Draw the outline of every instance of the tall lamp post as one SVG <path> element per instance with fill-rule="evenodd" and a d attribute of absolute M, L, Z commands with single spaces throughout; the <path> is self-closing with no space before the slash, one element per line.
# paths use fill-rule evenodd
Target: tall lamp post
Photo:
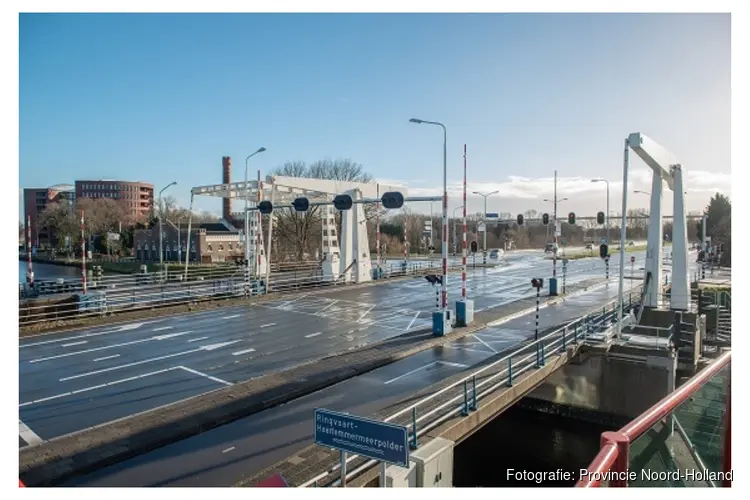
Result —
<path fill-rule="evenodd" d="M 177 185 L 177 181 L 173 181 L 166 186 L 160 190 L 158 199 L 159 209 L 159 230 L 160 234 L 159 243 L 160 261 L 160 265 L 161 279 L 164 279 L 163 247 L 163 215 L 162 194 L 164 191 L 173 185 Z"/>
<path fill-rule="evenodd" d="M 244 232 L 245 230 L 244 255 L 245 261 L 248 261 L 248 267 L 249 265 L 249 219 L 248 210 L 249 206 L 248 193 L 248 160 L 257 154 L 267 151 L 265 147 L 260 147 L 258 150 L 246 157 L 245 163 L 244 180 L 244 188 L 245 186 L 244 195 L 245 206 L 244 215 Z M 260 250 L 256 249 L 256 253 Z"/>
<path fill-rule="evenodd" d="M 610 201 L 609 190 L 609 181 L 605 179 L 601 178 L 591 179 L 592 183 L 602 182 L 606 183 L 607 194 L 606 201 L 606 215 L 605 222 L 607 242 L 608 246 L 610 243 L 610 206 L 609 199 Z"/>
<path fill-rule="evenodd" d="M 409 122 L 419 124 L 426 124 L 438 126 L 442 128 L 444 137 L 443 152 L 443 189 L 442 224 L 442 272 L 441 295 L 441 305 L 440 310 L 443 315 L 447 308 L 447 259 L 448 255 L 447 234 L 447 221 L 448 217 L 447 212 L 448 208 L 447 203 L 448 198 L 447 193 L 447 131 L 445 125 L 439 122 L 430 121 L 414 118 L 410 118 Z"/>
<path fill-rule="evenodd" d="M 569 200 L 567 197 L 563 198 L 557 198 L 556 195 L 557 172 L 555 170 L 555 196 L 553 200 L 547 199 L 542 200 L 545 202 L 549 202 L 553 203 L 553 222 L 555 229 L 553 235 L 554 248 L 553 257 L 553 279 L 557 280 L 556 279 L 556 268 L 558 240 L 557 239 L 557 207 L 558 203 Z"/>
<path fill-rule="evenodd" d="M 483 218 L 485 225 L 485 229 L 483 233 L 483 264 L 487 265 L 486 264 L 487 237 L 487 225 L 486 221 L 487 215 L 487 198 L 492 195 L 499 193 L 497 190 L 486 194 L 480 193 L 482 192 L 475 191 L 472 193 L 481 196 L 484 198 L 484 213 Z"/>

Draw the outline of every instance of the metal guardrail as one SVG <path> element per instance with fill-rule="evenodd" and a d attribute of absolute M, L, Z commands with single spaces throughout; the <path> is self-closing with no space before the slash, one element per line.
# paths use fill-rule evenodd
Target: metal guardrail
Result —
<path fill-rule="evenodd" d="M 415 450 L 418 446 L 418 438 L 446 421 L 459 415 L 466 416 L 478 408 L 481 401 L 499 389 L 512 386 L 515 378 L 524 373 L 544 366 L 548 358 L 556 356 L 565 351 L 569 345 L 577 345 L 588 341 L 591 334 L 603 328 L 609 328 L 618 318 L 618 300 L 614 299 L 601 308 L 597 308 L 589 313 L 521 347 L 493 362 L 468 374 L 457 381 L 382 420 L 403 425 L 410 429 L 410 446 Z M 370 460 L 347 473 L 347 479 L 355 478 L 377 464 L 376 460 Z M 334 466 L 329 470 L 314 477 L 304 483 L 299 487 L 307 487 L 315 485 L 321 480 L 337 470 L 339 466 Z M 417 411 L 442 396 L 451 398 L 434 408 L 426 409 L 420 416 Z M 623 307 L 628 313 L 634 306 L 631 298 Z M 348 463 L 357 459 L 360 455 L 350 455 L 346 461 Z M 335 480 L 329 486 L 338 486 L 340 480 Z"/>
<path fill-rule="evenodd" d="M 127 312 L 210 301 L 220 299 L 236 298 L 287 292 L 298 292 L 323 288 L 348 286 L 330 276 L 319 275 L 298 277 L 273 276 L 267 287 L 264 279 L 246 282 L 242 268 L 237 268 L 228 276 L 216 277 L 194 276 L 192 281 L 159 282 L 158 274 L 136 275 L 129 285 L 106 289 L 92 287 L 85 298 L 78 294 L 69 294 L 56 302 L 54 296 L 42 297 L 35 301 L 19 301 L 19 322 L 22 327 L 51 321 L 81 319 L 122 312 Z M 440 272 L 442 263 L 438 261 L 409 261 L 405 267 L 402 261 L 390 262 L 380 279 L 386 279 L 419 275 L 431 272 Z M 568 277 L 591 272 L 597 266 L 591 266 L 568 272 Z M 448 267 L 453 271 L 460 269 L 460 265 L 456 264 Z"/>
<path fill-rule="evenodd" d="M 731 364 L 731 351 L 727 351 L 684 384 L 640 415 L 617 432 L 606 432 L 602 434 L 602 447 L 588 467 L 588 474 L 576 484 L 576 487 L 590 488 L 599 486 L 604 482 L 605 472 L 610 471 L 615 472 L 608 482 L 610 487 L 626 487 L 628 482 L 627 473 L 629 465 L 630 444 L 658 423 L 670 417 L 679 406 L 690 398 L 721 370 Z M 726 424 L 724 431 L 724 455 L 723 472 L 731 472 L 731 391 L 727 390 Z M 729 481 L 724 481 L 722 486 L 730 486 Z"/>

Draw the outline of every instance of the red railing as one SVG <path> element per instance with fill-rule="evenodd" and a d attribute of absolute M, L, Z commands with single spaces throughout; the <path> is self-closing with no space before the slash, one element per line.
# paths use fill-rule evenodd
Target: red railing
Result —
<path fill-rule="evenodd" d="M 605 480 L 604 475 L 608 470 L 609 487 L 627 487 L 630 444 L 654 425 L 668 416 L 681 404 L 689 398 L 709 380 L 731 362 L 731 351 L 726 351 L 710 365 L 666 397 L 658 402 L 638 417 L 616 432 L 604 432 L 601 437 L 601 449 L 589 466 L 587 475 L 579 480 L 576 486 L 585 488 L 598 487 Z M 727 392 L 727 404 L 725 416 L 723 468 L 726 473 L 731 472 L 731 399 L 730 386 L 728 381 Z M 726 478 L 722 484 L 725 488 L 730 486 L 730 481 Z"/>

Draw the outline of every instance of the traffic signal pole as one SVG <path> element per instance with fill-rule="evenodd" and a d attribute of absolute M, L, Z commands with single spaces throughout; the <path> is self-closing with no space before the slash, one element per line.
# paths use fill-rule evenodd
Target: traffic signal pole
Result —
<path fill-rule="evenodd" d="M 557 236 L 557 185 L 557 172 L 555 169 L 554 174 L 553 213 L 553 219 L 554 223 L 553 236 L 554 249 L 553 256 L 553 278 L 556 278 L 557 245 L 558 241 Z"/>

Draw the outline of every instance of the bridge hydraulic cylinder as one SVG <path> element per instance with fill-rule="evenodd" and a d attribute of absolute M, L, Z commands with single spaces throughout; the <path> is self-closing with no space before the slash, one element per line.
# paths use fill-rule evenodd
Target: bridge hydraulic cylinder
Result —
<path fill-rule="evenodd" d="M 680 165 L 676 165 L 671 168 L 674 184 L 674 212 L 672 242 L 672 275 L 671 298 L 671 310 L 688 310 L 690 301 L 688 261 L 688 243 L 684 191 L 684 171 Z"/>

